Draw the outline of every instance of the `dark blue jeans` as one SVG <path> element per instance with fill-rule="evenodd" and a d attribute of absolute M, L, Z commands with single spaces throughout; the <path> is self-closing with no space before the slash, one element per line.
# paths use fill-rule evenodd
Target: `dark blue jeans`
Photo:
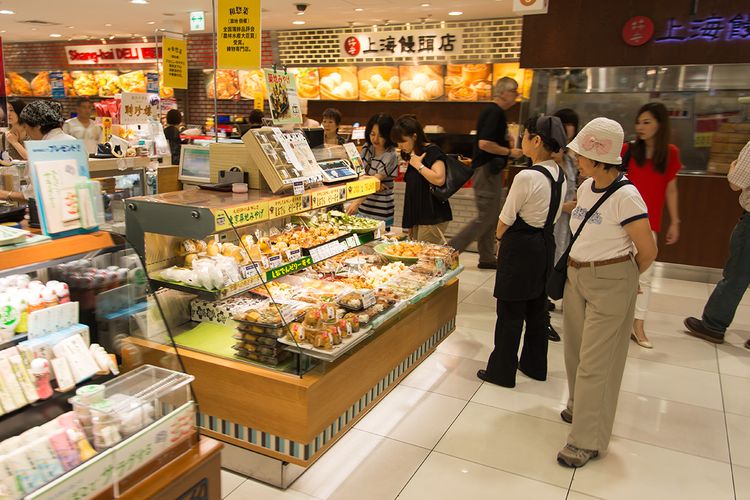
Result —
<path fill-rule="evenodd" d="M 750 213 L 746 212 L 735 227 L 730 240 L 730 255 L 723 272 L 723 278 L 717 285 L 710 297 L 704 309 L 702 318 L 705 326 L 724 334 L 733 320 L 738 306 L 745 292 L 750 284 Z"/>

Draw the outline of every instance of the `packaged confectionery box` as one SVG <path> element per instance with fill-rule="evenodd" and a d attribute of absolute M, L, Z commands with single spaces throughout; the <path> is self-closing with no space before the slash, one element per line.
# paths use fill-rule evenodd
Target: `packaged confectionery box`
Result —
<path fill-rule="evenodd" d="M 211 322 L 231 326 L 234 324 L 233 319 L 234 316 L 266 300 L 263 298 L 247 296 L 238 296 L 215 302 L 212 302 L 199 299 L 195 299 L 190 302 L 191 321 L 200 322 Z"/>

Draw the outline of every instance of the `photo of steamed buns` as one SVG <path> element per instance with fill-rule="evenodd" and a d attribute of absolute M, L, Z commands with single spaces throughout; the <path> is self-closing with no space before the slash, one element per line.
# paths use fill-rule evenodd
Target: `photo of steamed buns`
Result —
<path fill-rule="evenodd" d="M 357 100 L 359 96 L 357 74 L 357 68 L 353 66 L 349 67 L 323 67 L 319 69 L 320 81 L 320 94 L 322 99 L 335 100 Z"/>
<path fill-rule="evenodd" d="M 365 101 L 380 100 L 400 100 L 399 82 L 400 83 L 398 67 L 378 66 L 360 68 L 358 75 L 359 81 L 359 89 L 360 99 Z"/>
<path fill-rule="evenodd" d="M 400 66 L 400 95 L 402 100 L 419 101 L 427 101 L 441 98 L 444 94 L 443 66 L 437 65 L 424 65 L 420 66 Z"/>

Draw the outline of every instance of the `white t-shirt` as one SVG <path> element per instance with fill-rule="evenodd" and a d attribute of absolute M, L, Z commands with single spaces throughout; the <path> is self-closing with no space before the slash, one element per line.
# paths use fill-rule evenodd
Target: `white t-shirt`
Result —
<path fill-rule="evenodd" d="M 91 121 L 88 127 L 85 127 L 77 118 L 73 118 L 66 121 L 63 125 L 63 131 L 68 134 L 76 138 L 84 141 L 88 154 L 95 154 L 97 151 L 97 145 L 101 137 L 102 130 L 100 126 Z"/>
<path fill-rule="evenodd" d="M 635 252 L 633 242 L 623 227 L 630 223 L 648 217 L 646 204 L 635 186 L 631 184 L 620 188 L 612 195 L 604 203 L 588 221 L 572 248 L 570 257 L 579 262 L 593 262 L 613 259 Z M 589 178 L 578 189 L 577 205 L 571 215 L 570 226 L 574 235 L 588 211 L 599 199 L 606 190 L 598 190 L 594 188 L 593 179 Z"/>
<path fill-rule="evenodd" d="M 537 228 L 543 228 L 549 211 L 551 195 L 551 184 L 549 180 L 544 174 L 531 170 L 525 169 L 518 173 L 514 178 L 508 195 L 499 217 L 504 224 L 512 226 L 515 222 L 518 215 L 528 224 Z M 551 174 L 557 180 L 561 172 L 555 160 L 546 160 L 535 165 L 545 167 Z M 555 222 L 560 217 L 565 190 L 562 188 L 560 204 L 555 218 Z"/>

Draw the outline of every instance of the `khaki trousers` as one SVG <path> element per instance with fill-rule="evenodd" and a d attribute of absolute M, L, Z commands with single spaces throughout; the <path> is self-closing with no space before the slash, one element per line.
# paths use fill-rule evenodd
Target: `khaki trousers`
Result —
<path fill-rule="evenodd" d="M 607 449 L 611 436 L 621 382 L 627 356 L 637 294 L 639 273 L 633 258 L 626 262 L 598 267 L 568 268 L 568 276 L 563 299 L 564 325 L 564 353 L 570 394 L 568 405 L 573 414 L 573 421 L 568 443 L 580 448 L 603 452 Z"/>
<path fill-rule="evenodd" d="M 448 228 L 449 222 L 445 222 L 434 225 L 419 225 L 412 227 L 409 231 L 409 235 L 412 240 L 426 242 L 440 245 L 444 245 L 448 242 L 445 237 L 445 232 Z"/>

